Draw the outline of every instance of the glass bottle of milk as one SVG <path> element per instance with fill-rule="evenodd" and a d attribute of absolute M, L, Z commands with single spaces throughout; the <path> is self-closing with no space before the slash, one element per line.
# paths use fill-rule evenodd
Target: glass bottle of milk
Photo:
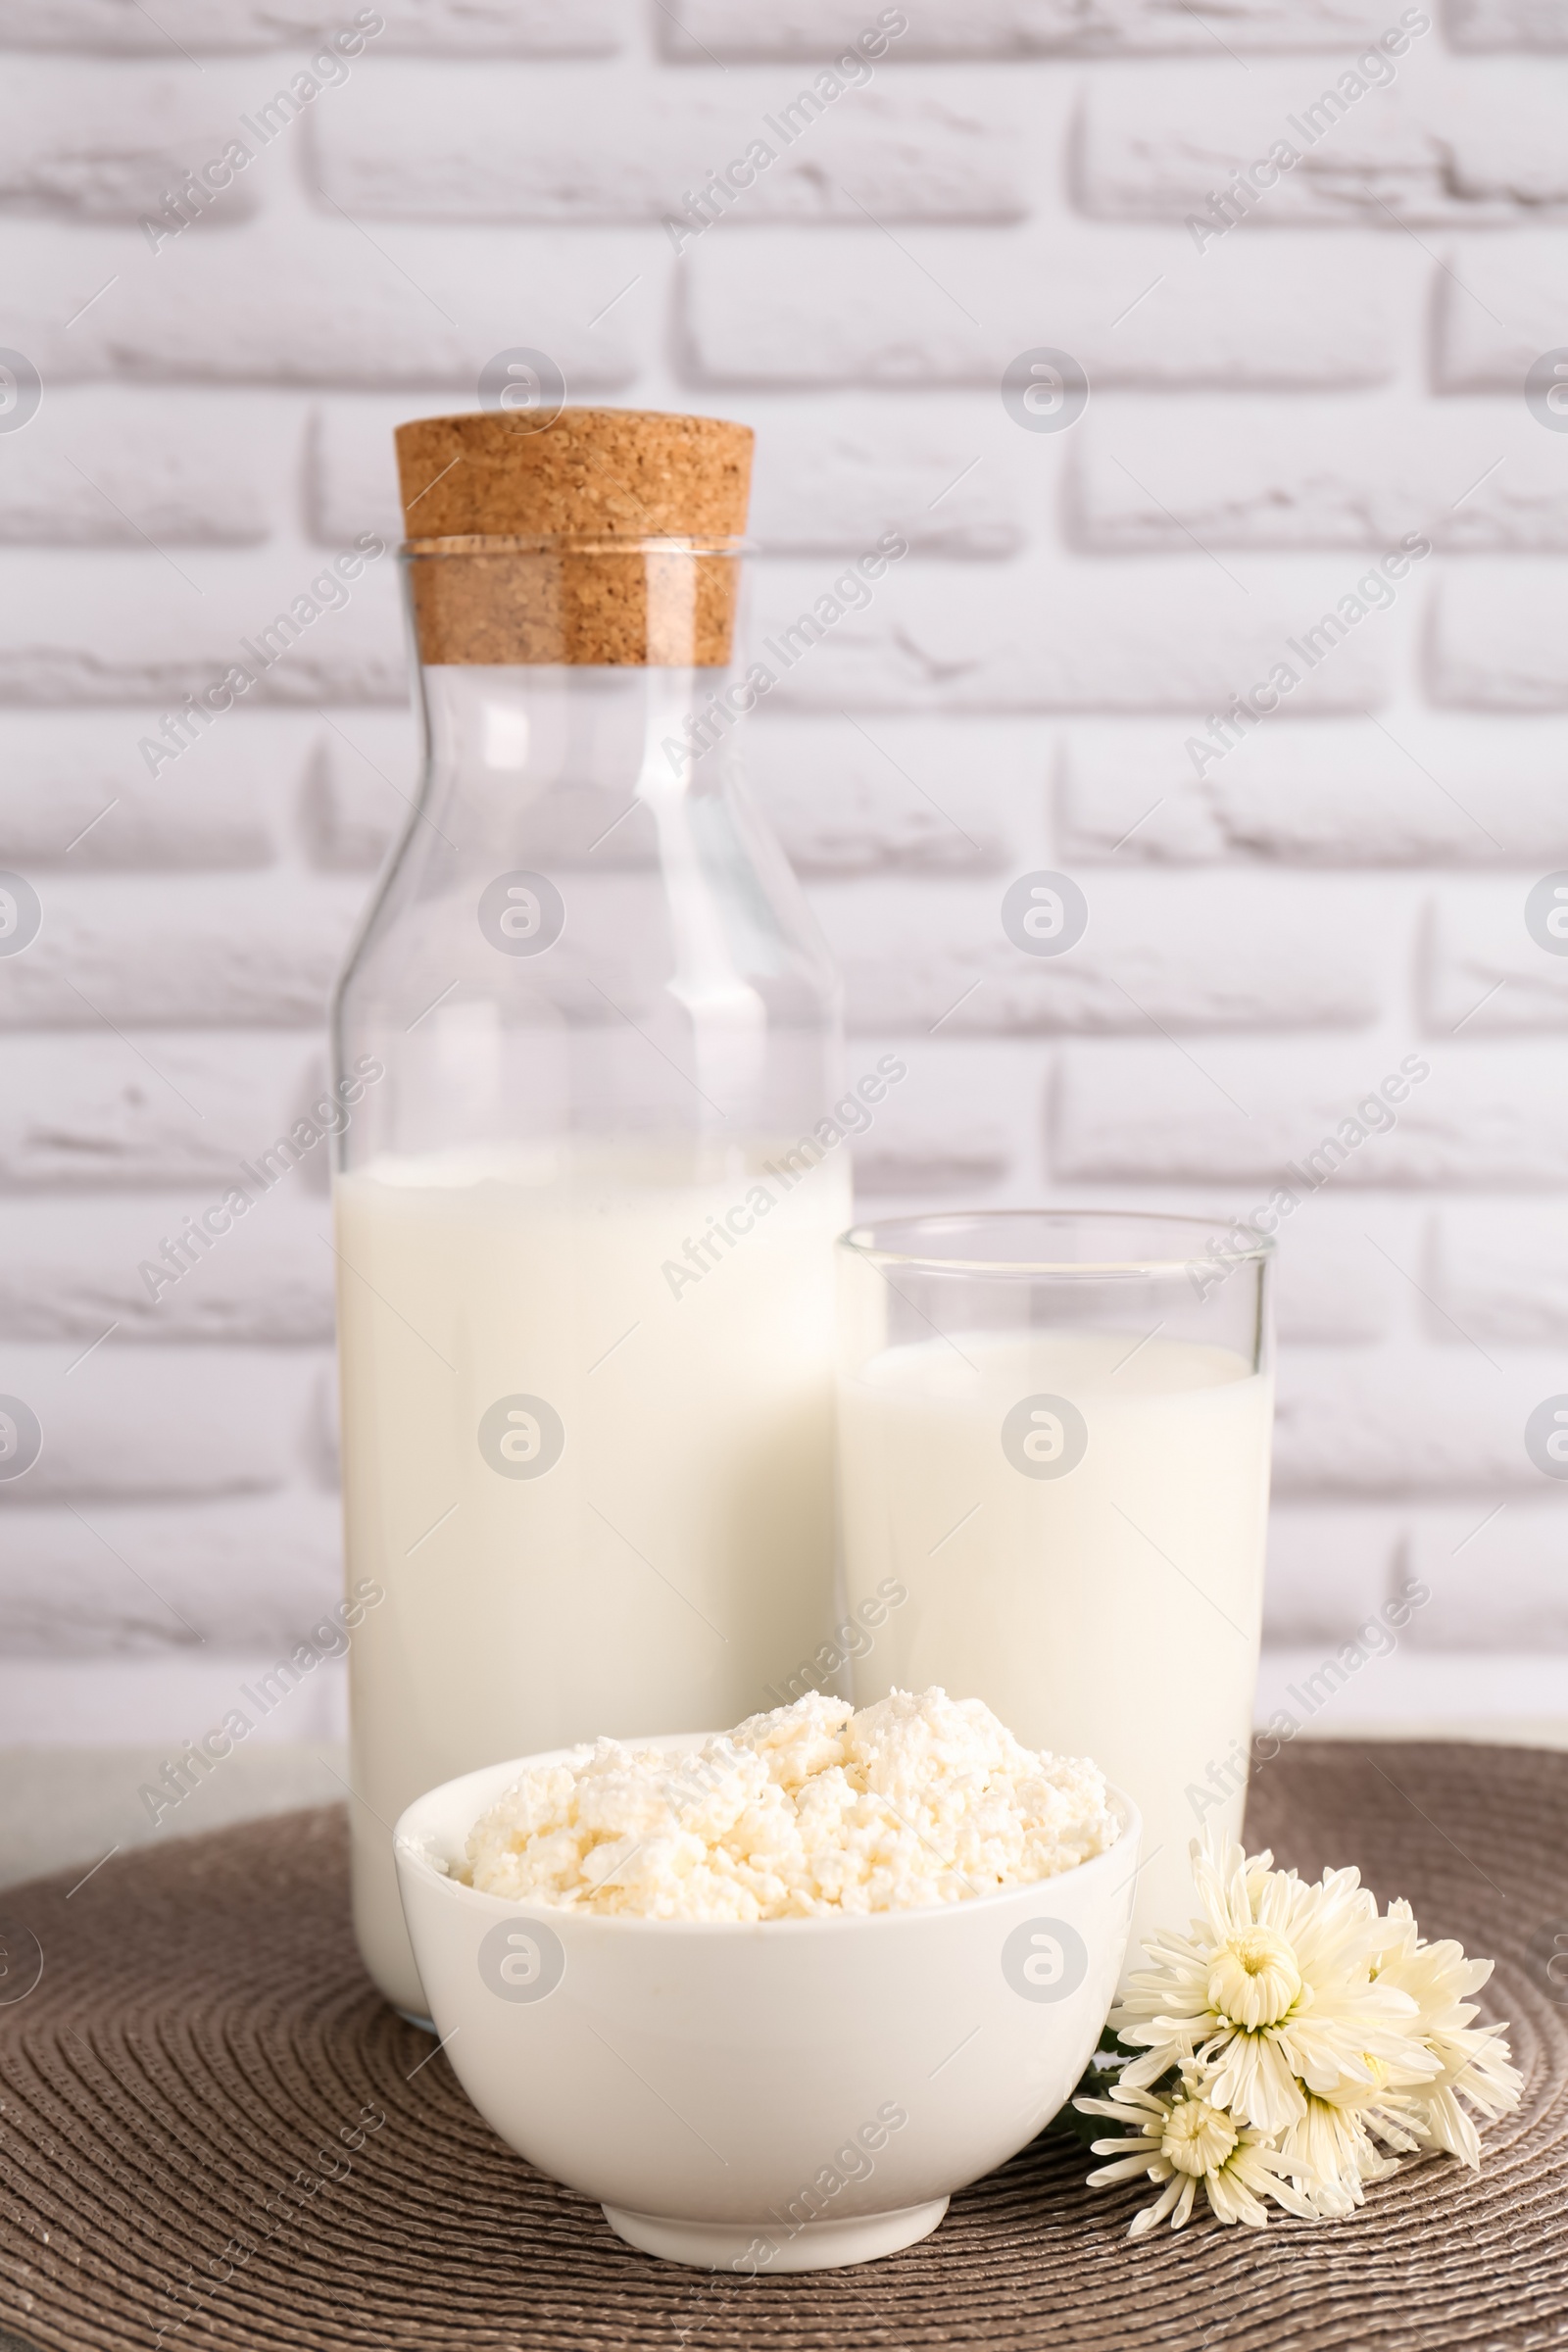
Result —
<path fill-rule="evenodd" d="M 333 1016 L 339 1081 L 359 1098 L 341 1143 L 335 1197 L 348 1587 L 366 1605 L 351 1650 L 355 1927 L 371 1975 L 406 2014 L 425 2011 L 396 1894 L 389 1825 L 418 1792 L 480 1763 L 597 1737 L 719 1728 L 773 1700 L 766 1688 L 827 1637 L 832 1603 L 833 1238 L 849 1221 L 849 1162 L 831 1115 L 840 1058 L 837 980 L 785 858 L 743 791 L 730 738 L 760 683 L 731 666 L 752 434 L 717 420 L 568 409 L 547 424 L 527 410 L 421 421 L 397 436 L 413 539 L 405 549 L 427 755 L 416 800 L 342 976 Z"/>

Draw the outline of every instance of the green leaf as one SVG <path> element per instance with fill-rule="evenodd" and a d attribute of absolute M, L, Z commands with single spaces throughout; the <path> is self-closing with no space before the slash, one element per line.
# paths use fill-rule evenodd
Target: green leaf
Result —
<path fill-rule="evenodd" d="M 1120 2077 L 1123 2065 L 1144 2053 L 1140 2045 L 1125 2042 L 1107 2024 L 1072 2095 L 1105 2099 Z M 1080 2114 L 1069 2099 L 1045 2129 L 1048 2133 L 1074 2137 L 1088 2147 L 1096 2137 L 1104 2137 L 1116 2129 L 1109 2118 Z"/>

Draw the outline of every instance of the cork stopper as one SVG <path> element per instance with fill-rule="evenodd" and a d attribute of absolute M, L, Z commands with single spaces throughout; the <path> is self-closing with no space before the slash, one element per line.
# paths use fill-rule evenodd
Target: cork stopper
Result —
<path fill-rule="evenodd" d="M 648 412 L 565 408 L 546 426 L 496 411 L 417 420 L 396 430 L 416 634 L 423 662 L 724 666 L 731 658 L 738 573 L 735 544 L 745 529 L 753 439 L 751 429 L 721 419 Z"/>
<path fill-rule="evenodd" d="M 544 429 L 524 429 L 526 416 L 492 411 L 417 420 L 398 427 L 395 434 L 407 527 L 411 541 L 473 535 L 568 535 L 595 538 L 731 538 L 745 531 L 754 435 L 749 427 L 704 416 L 594 408 L 565 408 Z"/>

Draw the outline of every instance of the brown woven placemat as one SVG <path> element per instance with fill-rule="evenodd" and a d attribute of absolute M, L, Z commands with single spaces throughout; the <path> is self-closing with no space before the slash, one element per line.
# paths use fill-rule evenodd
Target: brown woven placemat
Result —
<path fill-rule="evenodd" d="M 1261 2233 L 1201 2223 L 1129 2247 L 1124 2229 L 1149 2189 L 1085 2190 L 1083 2151 L 1048 2136 L 957 2198 L 936 2236 L 880 2264 L 737 2284 L 654 2262 L 615 2239 L 593 2205 L 535 2173 L 491 2136 L 430 2042 L 383 2005 L 360 1969 L 348 1923 L 344 1822 L 336 1809 L 299 1814 L 111 1860 L 72 1892 L 74 1873 L 0 1896 L 6 1971 L 0 1992 L 0 2343 L 62 2352 L 165 2346 L 279 2352 L 694 2346 L 694 2352 L 976 2345 L 1085 2352 L 1231 2352 L 1231 2348 L 1532 2347 L 1568 2343 L 1568 1989 L 1546 1974 L 1556 1935 L 1568 1952 L 1568 1755 L 1502 1748 L 1316 1744 L 1289 1750 L 1255 1777 L 1249 1833 L 1305 1873 L 1354 1860 L 1381 1896 L 1408 1895 L 1425 1932 L 1498 1957 L 1491 2013 L 1507 2018 L 1528 2087 L 1521 2111 L 1489 2129 L 1480 2182 L 1448 2159 L 1426 2161 L 1370 2192 L 1364 2212 L 1332 2228 L 1280 2219 Z M 36 1988 L 16 1997 L 30 1976 L 30 1934 L 44 1958 Z"/>

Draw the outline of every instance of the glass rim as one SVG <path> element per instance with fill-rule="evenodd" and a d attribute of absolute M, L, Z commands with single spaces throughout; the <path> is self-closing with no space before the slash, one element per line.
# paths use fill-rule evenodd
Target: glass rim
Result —
<path fill-rule="evenodd" d="M 1105 1208 L 1033 1208 L 929 1212 L 857 1223 L 838 1237 L 837 1248 L 867 1263 L 941 1274 L 1016 1279 L 1089 1280 L 1186 1277 L 1194 1264 L 1266 1264 L 1276 1255 L 1275 1238 L 1254 1233 L 1243 1217 L 1207 1217 L 1181 1212 Z M 1090 1223 L 1178 1229 L 1202 1237 L 1209 1247 L 1186 1251 L 1142 1250 L 1112 1257 L 989 1256 L 968 1250 L 955 1256 L 935 1247 L 899 1247 L 899 1240 L 925 1233 L 935 1245 L 944 1230 L 1011 1227 L 1027 1223 L 1086 1226 Z M 1252 1235 L 1250 1243 L 1237 1247 L 1232 1237 L 1243 1230 Z M 1223 1237 L 1226 1247 L 1216 1254 L 1211 1245 Z"/>

